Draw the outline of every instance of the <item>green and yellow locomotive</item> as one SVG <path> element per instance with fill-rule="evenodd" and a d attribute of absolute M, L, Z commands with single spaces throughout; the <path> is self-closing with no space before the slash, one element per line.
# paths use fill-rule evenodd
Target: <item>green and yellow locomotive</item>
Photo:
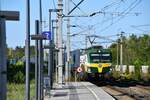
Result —
<path fill-rule="evenodd" d="M 103 49 L 102 46 L 94 46 L 89 48 L 88 48 L 84 50 L 80 56 L 80 67 L 84 70 L 82 71 L 88 75 L 88 79 L 90 77 L 100 78 L 102 76 L 106 76 L 104 75 L 108 76 L 107 75 L 110 71 L 110 70 L 112 63 L 111 64 L 112 60 L 111 50 L 107 49 Z"/>

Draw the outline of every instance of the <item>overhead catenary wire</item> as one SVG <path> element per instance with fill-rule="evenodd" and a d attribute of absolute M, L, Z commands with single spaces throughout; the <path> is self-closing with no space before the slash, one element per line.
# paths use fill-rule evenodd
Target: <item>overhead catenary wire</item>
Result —
<path fill-rule="evenodd" d="M 145 24 L 141 25 L 131 25 L 131 27 L 143 27 L 150 26 L 150 24 Z"/>
<path fill-rule="evenodd" d="M 68 12 L 68 15 L 70 15 L 81 3 L 85 0 L 81 0 L 75 7 Z"/>
<path fill-rule="evenodd" d="M 51 1 L 53 2 L 54 9 L 56 9 L 56 5 L 55 0 Z"/>
<path fill-rule="evenodd" d="M 117 2 L 113 2 L 108 5 L 107 4 L 104 8 L 103 6 L 103 9 L 100 9 L 103 11 L 108 9 L 114 6 L 115 5 L 119 4 L 123 1 L 121 0 L 117 1 L 119 0 L 115 1 Z"/>
<path fill-rule="evenodd" d="M 78 6 L 77 5 L 73 0 L 69 0 L 73 3 L 73 5 L 77 6 L 77 7 L 83 14 L 87 15 L 87 13 L 86 13 Z"/>
<path fill-rule="evenodd" d="M 114 21 L 114 22 L 109 24 L 109 25 L 104 28 L 100 30 L 100 32 L 104 31 L 110 27 L 118 22 L 123 18 L 133 9 L 142 1 L 140 0 L 134 0 L 136 1 L 134 2 L 129 6 L 131 7 L 129 7 L 122 12 L 122 14 L 125 14 L 123 15 L 118 19 Z M 135 2 L 137 1 L 138 1 L 140 2 Z M 134 6 L 134 4 L 135 4 L 135 5 Z M 132 8 L 132 6 L 133 6 L 133 7 Z M 126 13 L 126 11 L 127 11 L 127 12 Z"/>
<path fill-rule="evenodd" d="M 99 13 L 104 15 L 104 18 L 106 14 L 112 15 L 116 15 L 116 17 L 107 18 L 106 20 L 104 19 L 103 21 L 99 22 L 98 22 L 95 24 L 93 24 L 93 29 L 94 29 L 98 28 L 96 26 L 100 25 L 104 25 L 102 24 L 108 22 L 111 20 L 113 20 L 109 25 L 102 29 L 100 30 L 104 31 L 105 30 L 114 24 L 114 23 L 119 21 L 127 15 L 129 14 L 133 14 L 137 16 L 137 15 L 141 14 L 137 12 L 130 13 L 130 9 L 129 11 L 130 7 L 132 9 L 131 7 L 135 5 L 133 4 L 137 5 L 134 3 L 137 3 L 138 0 L 135 0 L 135 1 L 131 3 L 131 4 L 128 8 L 121 12 L 107 12 L 103 10 L 105 10 L 111 7 L 112 7 L 115 2 L 111 3 L 111 4 L 104 7 L 101 11 L 96 12 L 94 13 Z M 118 4 L 122 2 L 122 0 L 119 2 L 116 3 Z M 138 1 L 140 2 L 141 0 Z M 119 17 L 121 18 L 118 18 Z"/>
<path fill-rule="evenodd" d="M 109 20 L 106 19 L 106 21 L 104 18 L 103 23 L 109 22 L 111 20 L 113 21 L 107 26 L 101 29 L 100 28 L 100 32 L 102 32 L 109 28 L 110 27 L 118 22 L 125 17 L 130 14 L 133 14 L 137 16 L 138 15 L 140 14 L 137 12 L 131 12 L 133 8 L 134 9 L 141 1 L 142 0 L 135 0 L 130 3 L 124 10 L 120 12 L 118 11 L 112 12 L 114 11 L 107 11 L 108 9 L 114 7 L 114 5 L 116 5 L 118 6 L 114 8 L 117 9 L 121 6 L 122 1 L 123 2 L 126 2 L 121 0 L 118 2 L 116 2 L 116 1 L 106 6 L 102 9 L 101 10 L 101 14 L 103 14 L 105 18 L 106 14 L 113 15 L 113 17 L 109 18 Z M 92 25 L 92 30 L 96 30 L 98 25 L 102 25 L 101 22 L 99 22 L 97 23 Z M 98 32 L 94 33 L 97 34 L 97 33 Z M 86 30 L 85 31 L 86 33 Z M 79 33 L 80 35 L 80 32 Z"/>
<path fill-rule="evenodd" d="M 100 22 L 95 23 L 97 24 L 93 24 L 94 27 L 98 26 L 99 25 L 103 25 L 103 23 L 109 22 L 107 21 L 114 19 L 112 17 L 110 18 L 105 19 L 106 15 L 109 15 L 107 14 L 112 15 L 117 15 L 116 19 L 119 15 L 120 17 L 122 13 L 123 16 L 122 12 L 116 12 L 116 9 L 115 12 L 106 12 L 107 9 L 112 7 L 118 4 L 119 6 L 122 2 L 122 0 L 118 1 L 120 2 L 114 2 L 102 8 L 100 11 L 92 13 L 95 15 L 97 13 L 103 14 L 104 16 L 102 21 Z M 90 15 L 92 15 L 91 13 Z M 131 14 L 131 13 L 130 12 L 130 14 Z M 134 13 L 133 12 L 133 14 L 134 14 Z M 93 18 L 92 17 L 92 19 L 93 19 Z M 96 29 L 97 28 L 95 28 L 95 29 Z"/>
<path fill-rule="evenodd" d="M 145 24 L 141 25 L 133 25 L 129 26 L 139 31 L 147 33 L 150 33 L 150 30 L 145 30 L 145 28 L 149 28 L 148 29 L 150 28 L 150 24 Z M 142 28 L 142 29 L 141 30 L 141 28 Z"/>
<path fill-rule="evenodd" d="M 102 12 L 106 12 L 104 11 L 116 5 L 121 3 L 122 1 L 123 0 L 117 1 L 119 0 L 116 1 L 111 3 L 105 6 L 101 9 Z M 90 16 L 95 13 L 97 12 L 95 12 L 89 15 Z M 105 18 L 105 14 L 107 13 L 103 13 L 103 14 Z M 97 25 L 99 23 L 98 21 Z M 93 19 L 92 17 L 91 19 Z M 89 16 L 89 18 L 90 18 L 90 17 Z M 94 23 L 94 25 L 95 25 L 95 24 Z"/>
<path fill-rule="evenodd" d="M 106 10 L 118 4 L 118 5 L 122 2 L 124 1 L 121 0 L 117 1 L 119 0 L 115 1 L 103 7 L 103 8 L 100 10 L 104 12 L 104 10 Z M 90 16 L 92 14 L 87 14 L 84 16 Z M 89 17 L 88 20 L 89 18 L 91 23 L 91 19 L 92 20 L 94 19 Z M 83 16 L 82 14 L 81 16 Z M 104 13 L 104 15 L 105 15 L 105 14 Z M 75 16 L 74 15 L 74 17 L 75 17 Z M 76 16 L 76 18 L 77 18 L 77 17 Z M 79 18 L 78 19 L 79 21 Z M 76 22 L 75 21 L 75 23 L 76 23 Z M 81 23 L 81 22 L 80 21 L 80 23 Z M 94 23 L 94 25 L 95 25 L 95 24 Z"/>
<path fill-rule="evenodd" d="M 95 41 L 92 43 L 116 43 L 117 41 L 117 40 L 111 39 L 109 38 L 116 37 L 117 37 L 118 40 L 118 38 L 121 34 L 124 36 L 128 34 L 131 35 L 132 34 L 145 35 L 140 33 L 126 32 L 122 32 L 120 35 L 119 33 L 112 35 L 106 36 L 92 35 L 90 36 L 92 37 L 96 37 L 101 39 L 102 40 L 108 40 L 106 41 Z"/>
<path fill-rule="evenodd" d="M 145 30 L 141 29 L 138 27 L 131 27 L 139 31 L 147 33 L 150 33 L 150 30 Z"/>
<path fill-rule="evenodd" d="M 113 20 L 112 23 L 114 23 L 114 20 L 118 18 L 118 17 L 126 15 L 124 16 L 126 16 L 130 14 L 133 14 L 137 16 L 140 14 L 142 14 L 137 12 L 132 13 L 128 13 L 122 14 L 122 12 L 102 12 L 102 14 L 106 14 L 104 15 L 108 14 L 112 16 L 111 18 L 103 19 L 102 21 L 95 24 L 93 26 L 101 25 L 105 23 L 111 21 L 109 20 Z M 115 15 L 115 16 L 114 17 L 114 15 Z M 115 17 L 116 15 L 116 18 Z"/>

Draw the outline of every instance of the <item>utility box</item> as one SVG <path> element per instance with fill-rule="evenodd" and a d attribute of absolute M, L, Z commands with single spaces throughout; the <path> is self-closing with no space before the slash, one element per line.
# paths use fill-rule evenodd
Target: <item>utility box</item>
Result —
<path fill-rule="evenodd" d="M 140 67 L 142 68 L 142 73 L 144 74 L 148 74 L 148 70 L 149 66 L 144 65 Z"/>
<path fill-rule="evenodd" d="M 119 71 L 120 73 L 121 70 L 120 65 L 116 65 L 115 67 L 115 71 Z"/>
<path fill-rule="evenodd" d="M 134 73 L 135 71 L 135 67 L 136 66 L 132 65 L 127 66 L 129 67 L 129 73 Z"/>
<path fill-rule="evenodd" d="M 127 69 L 127 65 L 122 65 L 121 68 L 123 73 L 126 73 Z"/>

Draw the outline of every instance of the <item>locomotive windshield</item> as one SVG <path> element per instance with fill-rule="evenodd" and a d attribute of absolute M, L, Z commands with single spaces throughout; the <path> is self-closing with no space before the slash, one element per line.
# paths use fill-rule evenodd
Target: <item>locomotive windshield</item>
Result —
<path fill-rule="evenodd" d="M 90 62 L 93 63 L 106 63 L 111 62 L 111 54 L 109 53 L 91 53 L 90 56 Z"/>

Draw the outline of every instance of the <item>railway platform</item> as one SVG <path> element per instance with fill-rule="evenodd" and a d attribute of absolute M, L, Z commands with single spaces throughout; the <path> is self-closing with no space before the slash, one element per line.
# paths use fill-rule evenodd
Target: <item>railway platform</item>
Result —
<path fill-rule="evenodd" d="M 89 82 L 70 82 L 66 83 L 64 86 L 63 84 L 60 88 L 59 84 L 56 84 L 55 82 L 54 87 L 45 97 L 44 100 L 115 100 L 115 99 L 101 88 Z"/>

